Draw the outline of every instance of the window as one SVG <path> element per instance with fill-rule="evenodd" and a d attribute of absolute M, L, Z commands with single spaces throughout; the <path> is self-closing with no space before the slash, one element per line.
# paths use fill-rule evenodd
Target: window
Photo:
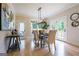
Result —
<path fill-rule="evenodd" d="M 62 21 L 60 21 L 54 24 L 53 25 L 54 28 L 58 30 L 64 30 L 64 22 Z"/>
<path fill-rule="evenodd" d="M 24 36 L 24 23 L 20 23 L 19 26 L 19 34 L 22 36 Z"/>
<path fill-rule="evenodd" d="M 23 31 L 24 31 L 24 23 L 20 23 L 20 32 Z"/>
<path fill-rule="evenodd" d="M 32 29 L 37 29 L 37 24 L 34 20 L 32 23 Z"/>

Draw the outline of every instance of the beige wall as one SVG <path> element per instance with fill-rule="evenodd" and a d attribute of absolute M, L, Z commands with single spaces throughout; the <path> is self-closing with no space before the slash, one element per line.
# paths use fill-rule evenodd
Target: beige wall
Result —
<path fill-rule="evenodd" d="M 15 19 L 16 17 L 15 21 L 15 25 L 17 26 L 15 26 L 19 31 L 19 25 L 22 21 L 23 22 L 25 27 L 24 26 L 25 30 L 24 34 L 25 38 L 29 38 L 30 37 L 31 27 L 30 18 L 27 17 L 21 14 L 16 14 Z"/>
<path fill-rule="evenodd" d="M 64 20 L 65 24 L 65 30 L 66 30 L 65 34 L 65 38 L 63 40 L 67 41 L 68 42 L 79 46 L 79 26 L 77 27 L 72 27 L 71 24 L 72 21 L 70 19 L 70 15 L 73 13 L 77 13 L 75 12 L 79 13 L 79 5 L 76 6 L 71 8 L 61 13 L 50 19 L 51 21 L 50 20 L 51 23 L 55 23 L 57 21 Z M 55 22 L 53 22 L 53 21 L 54 21 Z"/>

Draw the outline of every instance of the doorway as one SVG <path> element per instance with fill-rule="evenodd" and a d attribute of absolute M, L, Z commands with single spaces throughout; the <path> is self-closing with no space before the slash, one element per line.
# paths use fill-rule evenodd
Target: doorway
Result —
<path fill-rule="evenodd" d="M 19 23 L 19 34 L 21 38 L 22 40 L 24 36 L 24 23 Z"/>

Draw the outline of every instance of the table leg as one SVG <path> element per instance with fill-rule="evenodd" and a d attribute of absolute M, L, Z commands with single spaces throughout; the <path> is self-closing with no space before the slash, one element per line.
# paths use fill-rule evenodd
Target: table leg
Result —
<path fill-rule="evenodd" d="M 20 42 L 20 37 L 18 37 L 18 47 L 20 51 L 20 44 L 19 46 Z"/>
<path fill-rule="evenodd" d="M 41 40 L 41 49 L 42 47 L 42 38 Z"/>
<path fill-rule="evenodd" d="M 19 42 L 21 45 L 21 41 L 19 36 Z"/>
<path fill-rule="evenodd" d="M 10 37 L 8 48 L 7 53 L 9 52 L 11 41 L 12 37 Z"/>
<path fill-rule="evenodd" d="M 15 37 L 13 37 L 13 46 L 15 43 Z"/>

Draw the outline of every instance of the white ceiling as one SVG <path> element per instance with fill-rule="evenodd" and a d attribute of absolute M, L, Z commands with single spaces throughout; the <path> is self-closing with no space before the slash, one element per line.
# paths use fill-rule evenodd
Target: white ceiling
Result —
<path fill-rule="evenodd" d="M 53 16 L 56 15 L 61 12 L 70 8 L 78 4 L 73 4 L 69 3 L 71 4 L 67 3 L 15 3 L 13 4 L 15 11 L 15 13 L 23 14 L 29 17 L 34 18 L 38 18 L 38 13 L 37 9 L 40 7 L 42 7 L 42 14 L 41 12 L 42 18 Z"/>

